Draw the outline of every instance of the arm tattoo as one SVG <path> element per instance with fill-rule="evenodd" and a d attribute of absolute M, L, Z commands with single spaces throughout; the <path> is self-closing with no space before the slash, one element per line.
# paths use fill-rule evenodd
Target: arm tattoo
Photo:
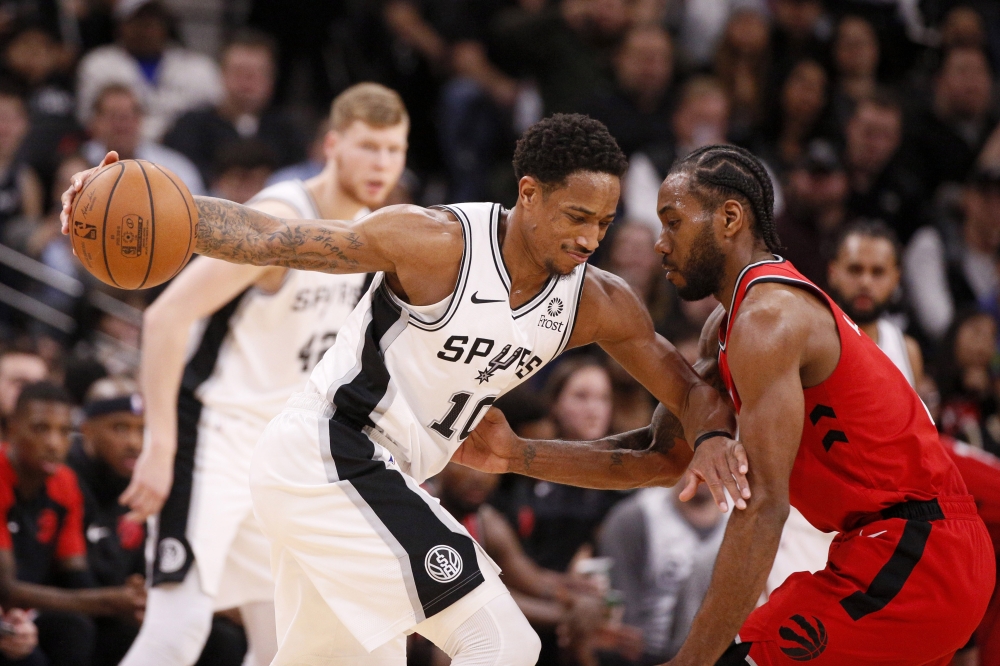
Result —
<path fill-rule="evenodd" d="M 683 442 L 685 436 L 683 427 L 678 417 L 668 410 L 661 404 L 657 408 L 654 414 L 652 427 L 653 433 L 653 449 L 662 453 L 666 453 L 672 450 L 678 440 Z"/>
<path fill-rule="evenodd" d="M 533 461 L 536 456 L 536 448 L 534 444 L 526 444 L 523 455 L 523 462 L 524 470 L 526 471 L 530 470 L 531 465 Z"/>
<path fill-rule="evenodd" d="M 225 200 L 199 196 L 194 198 L 199 215 L 195 239 L 196 253 L 236 263 L 263 266 L 280 266 L 298 269 L 341 273 L 362 272 L 356 254 L 364 245 L 357 234 L 349 233 L 321 220 L 285 220 Z"/>

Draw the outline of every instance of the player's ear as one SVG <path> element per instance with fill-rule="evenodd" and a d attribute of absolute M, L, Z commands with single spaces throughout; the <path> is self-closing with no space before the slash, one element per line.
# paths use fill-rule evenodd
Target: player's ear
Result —
<path fill-rule="evenodd" d="M 523 206 L 530 208 L 540 203 L 543 196 L 543 189 L 541 184 L 534 177 L 525 175 L 521 178 L 518 185 L 519 191 L 519 199 Z"/>
<path fill-rule="evenodd" d="M 334 150 L 340 139 L 339 133 L 334 130 L 329 130 L 324 137 L 323 149 L 324 147 L 324 154 L 327 159 L 331 158 Z"/>
<path fill-rule="evenodd" d="M 748 222 L 744 209 L 741 203 L 733 199 L 728 199 L 723 203 L 721 212 L 723 217 L 723 234 L 725 238 L 732 239 Z"/>

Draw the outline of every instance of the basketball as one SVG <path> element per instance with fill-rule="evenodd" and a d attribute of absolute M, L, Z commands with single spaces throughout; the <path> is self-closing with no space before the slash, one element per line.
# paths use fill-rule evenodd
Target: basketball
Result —
<path fill-rule="evenodd" d="M 71 216 L 71 239 L 76 255 L 90 273 L 102 281 L 117 288 L 131 290 L 155 287 L 174 277 L 190 259 L 194 246 L 194 233 L 198 215 L 192 196 L 181 180 L 169 170 L 144 160 L 123 160 L 108 165 L 96 173 L 77 196 Z"/>

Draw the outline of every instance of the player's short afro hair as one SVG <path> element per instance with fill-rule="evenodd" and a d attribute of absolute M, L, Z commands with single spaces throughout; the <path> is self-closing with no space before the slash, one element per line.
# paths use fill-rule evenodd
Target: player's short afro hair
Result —
<path fill-rule="evenodd" d="M 603 123 L 582 114 L 555 114 L 530 126 L 517 142 L 513 160 L 514 174 L 519 181 L 525 175 L 533 177 L 546 186 L 559 186 L 565 183 L 568 176 L 578 171 L 586 171 L 610 174 L 620 178 L 625 174 L 628 166 L 627 158 Z"/>

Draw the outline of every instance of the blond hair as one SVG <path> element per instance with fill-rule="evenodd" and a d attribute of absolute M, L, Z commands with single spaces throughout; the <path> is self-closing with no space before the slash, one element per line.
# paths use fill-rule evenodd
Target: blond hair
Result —
<path fill-rule="evenodd" d="M 391 127 L 410 120 L 405 105 L 397 92 L 380 84 L 367 82 L 354 85 L 345 90 L 335 98 L 331 106 L 330 121 L 331 129 L 339 131 L 345 129 L 357 120 L 377 128 Z"/>

